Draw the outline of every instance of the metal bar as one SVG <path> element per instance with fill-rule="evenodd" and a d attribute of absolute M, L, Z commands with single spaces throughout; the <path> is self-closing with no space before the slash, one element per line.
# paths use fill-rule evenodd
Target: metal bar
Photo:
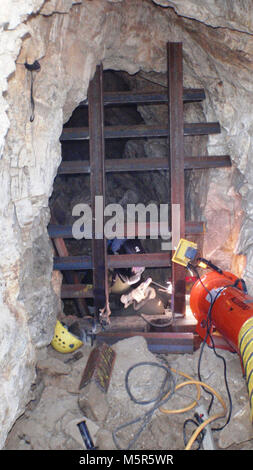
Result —
<path fill-rule="evenodd" d="M 202 123 L 184 123 L 182 127 L 184 136 L 204 135 L 213 134 L 217 134 L 221 132 L 220 126 L 219 122 L 206 122 Z M 179 102 L 178 105 L 179 107 Z"/>
<path fill-rule="evenodd" d="M 69 256 L 69 254 L 64 241 L 63 238 L 54 237 L 54 244 L 57 252 L 60 257 L 64 256 L 65 257 Z"/>
<path fill-rule="evenodd" d="M 48 226 L 48 233 L 49 237 L 54 239 L 55 238 L 61 237 L 62 238 L 67 238 L 72 239 L 73 237 L 72 230 L 72 226 L 70 225 L 66 226 L 62 225 L 50 224 Z"/>
<path fill-rule="evenodd" d="M 62 299 L 67 298 L 75 298 L 73 299 L 80 298 L 92 298 L 94 297 L 94 293 L 92 288 L 87 287 L 86 285 L 80 284 L 62 284 L 61 291 L 61 297 Z"/>
<path fill-rule="evenodd" d="M 84 270 L 93 269 L 92 257 L 88 256 L 69 256 L 67 257 L 54 257 L 54 269 L 57 270 L 63 271 L 80 270 Z"/>
<path fill-rule="evenodd" d="M 113 268 L 126 268 L 135 266 L 144 267 L 169 267 L 171 264 L 170 256 L 165 251 L 160 253 L 152 253 L 119 255 L 108 255 L 108 267 Z"/>
<path fill-rule="evenodd" d="M 95 314 L 99 315 L 99 309 L 104 307 L 108 298 L 107 265 L 107 258 L 106 241 L 104 237 L 104 209 L 105 177 L 104 165 L 105 157 L 104 128 L 104 110 L 103 87 L 103 66 L 97 66 L 95 74 L 89 86 L 88 95 L 89 104 L 88 108 L 89 124 L 89 132 L 90 138 L 89 142 L 90 164 L 90 175 L 91 203 L 92 213 L 97 215 L 93 217 L 92 230 L 92 249 L 93 271 L 93 280 L 94 298 Z M 100 209 L 100 214 L 97 213 L 97 201 L 99 196 L 102 196 Z"/>
<path fill-rule="evenodd" d="M 156 126 L 137 125 L 133 126 L 113 126 L 105 127 L 104 134 L 105 139 L 149 138 L 168 137 L 169 133 L 167 127 Z M 183 129 L 184 129 L 183 136 L 203 135 L 214 134 L 220 133 L 220 124 L 217 122 L 205 122 L 203 123 L 185 123 Z M 77 127 L 75 128 L 64 128 L 59 141 L 84 140 L 89 140 L 89 128 L 85 127 Z"/>
<path fill-rule="evenodd" d="M 231 160 L 229 155 L 224 155 L 222 156 L 210 156 L 190 157 L 186 157 L 184 160 L 184 168 L 185 170 L 194 169 L 205 169 L 214 168 L 231 167 Z"/>
<path fill-rule="evenodd" d="M 68 250 L 64 241 L 63 238 L 54 238 L 53 242 L 57 252 L 60 257 L 68 257 L 69 255 Z M 77 298 L 76 303 L 77 307 L 81 316 L 85 316 L 89 312 L 85 299 Z M 67 271 L 64 274 L 66 281 L 70 283 L 75 283 L 75 284 L 79 283 L 79 278 L 76 272 Z M 51 220 L 54 220 L 53 216 L 51 216 Z"/>
<path fill-rule="evenodd" d="M 200 221 L 186 221 L 185 223 L 185 227 L 186 235 L 197 235 L 203 233 L 205 230 L 205 226 L 204 222 Z"/>
<path fill-rule="evenodd" d="M 127 331 L 134 332 L 139 331 L 143 332 L 156 333 L 170 332 L 177 333 L 195 333 L 197 323 L 193 315 L 182 316 L 175 319 L 171 326 L 162 328 L 155 325 L 167 322 L 166 315 L 153 314 L 153 315 L 144 315 L 153 325 L 148 325 L 140 315 L 130 314 L 121 310 L 119 314 L 115 314 L 111 316 L 110 331 L 111 332 L 121 333 Z"/>
<path fill-rule="evenodd" d="M 166 158 L 138 158 L 132 159 L 120 158 L 118 159 L 109 159 L 105 161 L 106 168 L 106 172 L 121 172 L 128 171 L 126 172 L 139 171 L 148 171 L 168 169 L 168 163 Z"/>
<path fill-rule="evenodd" d="M 167 170 L 169 167 L 167 158 L 147 158 L 125 159 L 121 158 L 115 159 L 109 159 L 105 160 L 105 170 L 107 173 L 112 172 L 129 172 L 144 171 Z M 185 157 L 184 160 L 184 166 L 185 170 L 194 169 L 203 169 L 227 167 L 231 166 L 230 156 L 225 155 L 223 156 L 213 156 Z M 75 174 L 90 173 L 90 166 L 88 161 L 65 161 L 67 162 L 62 162 L 58 170 L 58 174 Z"/>
<path fill-rule="evenodd" d="M 122 91 L 118 92 L 104 92 L 104 104 L 108 106 L 109 105 L 140 104 L 159 104 L 168 102 L 168 97 L 166 92 L 143 92 Z M 205 99 L 205 93 L 204 89 L 200 89 L 184 88 L 183 93 L 183 101 L 188 102 L 201 101 Z M 88 98 L 79 104 L 79 106 L 88 106 Z"/>
<path fill-rule="evenodd" d="M 65 226 L 61 225 L 49 224 L 48 229 L 48 233 L 50 237 L 54 239 L 59 237 L 73 239 L 72 227 L 71 225 Z M 198 222 L 186 221 L 186 235 L 193 235 L 203 233 L 204 229 L 204 222 Z M 128 223 L 128 230 L 135 234 L 134 236 L 138 237 L 140 229 L 140 234 L 143 234 L 144 230 L 143 224 L 136 223 L 133 227 Z M 164 228 L 169 230 L 169 227 L 167 227 L 167 222 L 165 223 L 160 222 L 158 225 L 158 236 L 160 236 L 160 232 L 164 224 Z M 146 228 L 146 236 L 149 237 L 151 229 L 152 228 L 151 223 L 148 222 L 145 224 Z M 125 225 L 123 235 L 127 238 L 127 225 Z"/>
<path fill-rule="evenodd" d="M 86 160 L 85 161 L 79 160 L 81 161 L 65 161 L 61 163 L 58 169 L 58 175 L 69 174 L 89 174 L 90 172 L 90 162 Z"/>
<path fill-rule="evenodd" d="M 113 269 L 118 268 L 126 268 L 135 266 L 152 267 L 168 267 L 171 265 L 169 254 L 160 252 L 162 253 L 152 253 L 124 255 L 108 255 L 107 258 L 108 267 Z M 54 269 L 57 269 L 61 271 L 70 270 L 81 270 L 94 269 L 96 268 L 95 263 L 93 266 L 92 257 L 88 256 L 70 256 L 66 257 L 54 257 Z M 96 295 L 95 288 L 94 290 L 94 295 Z"/>
<path fill-rule="evenodd" d="M 172 235 L 172 249 L 175 249 L 178 243 L 178 237 L 185 238 L 185 225 L 184 174 L 184 145 L 183 140 L 184 132 L 183 109 L 183 102 L 182 98 L 183 90 L 183 66 L 182 43 L 168 43 L 167 48 L 168 76 L 168 108 L 169 133 L 170 137 L 169 142 L 169 152 L 170 170 L 172 215 L 171 219 Z M 172 262 L 172 309 L 173 313 L 185 314 L 185 268 Z M 173 211 L 177 206 L 180 210 L 180 220 L 178 220 L 178 213 Z M 178 224 L 179 226 L 179 234 L 178 231 Z"/>
<path fill-rule="evenodd" d="M 152 333 L 128 331 L 122 332 L 102 332 L 97 335 L 96 338 L 98 344 L 104 342 L 110 345 L 116 343 L 117 341 L 136 336 L 141 336 L 145 338 L 147 342 L 148 348 L 151 352 L 156 353 L 164 354 L 168 353 L 175 354 L 180 354 L 193 353 L 194 349 L 194 337 L 193 333 L 178 333 L 172 332 Z"/>

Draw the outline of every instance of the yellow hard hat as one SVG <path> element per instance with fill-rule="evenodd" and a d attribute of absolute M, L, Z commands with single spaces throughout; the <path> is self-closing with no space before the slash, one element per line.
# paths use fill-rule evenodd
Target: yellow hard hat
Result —
<path fill-rule="evenodd" d="M 65 353 L 69 353 L 74 351 L 83 345 L 83 342 L 74 335 L 67 330 L 62 323 L 58 320 L 57 321 L 55 328 L 54 336 L 52 340 L 51 344 L 58 352 Z"/>

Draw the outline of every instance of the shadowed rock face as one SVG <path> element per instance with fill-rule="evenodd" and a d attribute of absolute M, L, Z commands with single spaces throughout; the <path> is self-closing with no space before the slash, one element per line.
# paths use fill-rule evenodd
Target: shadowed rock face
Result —
<path fill-rule="evenodd" d="M 60 136 L 63 124 L 67 122 L 76 106 L 86 97 L 88 85 L 97 64 L 102 60 L 105 69 L 120 70 L 132 75 L 140 71 L 147 78 L 166 86 L 166 41 L 182 41 L 184 52 L 184 86 L 203 87 L 206 92 L 206 100 L 198 110 L 186 110 L 186 118 L 190 121 L 197 120 L 220 121 L 222 133 L 209 138 L 202 147 L 210 154 L 231 154 L 233 169 L 195 171 L 187 176 L 187 198 L 190 217 L 195 220 L 205 219 L 207 228 L 204 240 L 204 254 L 226 269 L 234 268 L 240 274 L 247 259 L 244 275 L 250 291 L 253 276 L 252 205 L 253 170 L 252 163 L 252 66 L 253 62 L 252 7 L 249 1 L 229 2 L 192 1 L 110 0 L 77 1 L 65 0 L 21 0 L 18 5 L 10 0 L 3 0 L 0 9 L 0 66 L 1 72 L 0 95 L 0 243 L 0 304 L 2 315 L 0 361 L 5 379 L 1 383 L 0 421 L 1 425 L 0 447 L 4 442 L 8 431 L 29 399 L 29 389 L 34 376 L 36 349 L 50 343 L 56 316 L 61 306 L 52 286 L 52 256 L 49 252 L 47 226 L 49 219 L 48 202 L 53 190 L 53 184 L 61 158 Z M 30 122 L 31 109 L 30 94 L 31 76 L 23 64 L 39 60 L 42 69 L 34 76 L 35 120 Z M 197 153 L 196 143 L 185 141 L 189 149 Z M 147 110 L 139 108 L 144 121 L 148 120 Z M 145 151 L 150 155 L 151 149 L 147 143 Z M 42 265 L 38 273 L 37 259 Z"/>

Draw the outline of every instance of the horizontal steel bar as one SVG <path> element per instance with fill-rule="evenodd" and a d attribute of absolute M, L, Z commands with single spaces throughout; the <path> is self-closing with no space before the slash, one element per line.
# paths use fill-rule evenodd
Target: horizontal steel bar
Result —
<path fill-rule="evenodd" d="M 105 139 L 136 138 L 149 138 L 168 137 L 168 127 L 139 125 L 137 126 L 113 126 L 105 127 L 104 134 Z M 184 136 L 215 134 L 220 133 L 220 126 L 218 122 L 212 122 L 208 123 L 184 123 Z M 89 127 L 77 127 L 75 128 L 64 128 L 59 141 L 82 140 L 89 140 Z"/>
<path fill-rule="evenodd" d="M 51 238 L 69 238 L 69 239 L 73 238 L 72 229 L 71 225 L 66 226 L 62 225 L 48 224 L 48 233 Z M 146 224 L 128 224 L 128 233 L 134 233 L 137 238 L 139 235 L 138 229 L 140 229 L 140 234 L 144 234 L 144 226 L 146 226 L 146 236 L 148 237 L 152 228 L 151 223 L 147 222 Z M 204 229 L 204 225 L 203 222 L 198 222 L 186 221 L 186 235 L 198 234 L 202 233 Z M 158 235 L 160 235 L 162 229 L 170 231 L 168 227 L 167 228 L 167 223 L 160 222 L 158 225 Z M 127 224 L 124 227 L 124 236 L 127 237 Z"/>
<path fill-rule="evenodd" d="M 212 168 L 231 167 L 231 160 L 229 155 L 224 155 L 222 156 L 210 156 L 190 157 L 186 157 L 184 160 L 184 168 L 185 170 L 194 169 L 207 169 Z"/>
<path fill-rule="evenodd" d="M 108 267 L 115 269 L 116 268 L 126 268 L 135 266 L 144 267 L 167 267 L 171 266 L 171 258 L 170 253 L 164 252 L 159 253 L 152 253 L 119 255 L 108 255 Z"/>
<path fill-rule="evenodd" d="M 83 284 L 62 284 L 61 291 L 61 298 L 75 298 L 73 299 L 82 298 L 92 298 L 94 297 L 94 293 L 92 288 L 87 288 L 87 286 Z"/>
<path fill-rule="evenodd" d="M 67 238 L 72 239 L 73 237 L 72 230 L 72 226 L 70 225 L 63 226 L 65 225 L 48 224 L 48 233 L 50 238 Z"/>
<path fill-rule="evenodd" d="M 136 104 L 159 104 L 168 102 L 168 97 L 167 92 L 162 93 L 156 92 L 141 92 L 123 91 L 118 92 L 104 92 L 104 105 L 113 105 Z M 204 89 L 200 89 L 184 88 L 183 93 L 183 101 L 188 102 L 201 101 L 205 99 L 205 93 Z M 80 102 L 79 106 L 88 106 L 88 99 Z"/>
<path fill-rule="evenodd" d="M 120 332 L 107 332 L 99 333 L 96 337 L 97 342 L 100 343 L 104 342 L 110 345 L 116 343 L 117 341 L 136 336 L 140 336 L 144 338 L 147 342 L 148 348 L 151 352 L 156 353 L 164 354 L 168 353 L 177 354 L 193 353 L 194 347 L 194 337 L 193 333 L 178 333 L 170 332 L 152 333 L 128 331 Z"/>
<path fill-rule="evenodd" d="M 126 268 L 135 266 L 146 267 L 169 267 L 171 263 L 170 261 L 170 257 L 167 252 L 161 253 L 151 253 L 124 255 L 108 255 L 108 267 L 113 269 L 118 268 Z M 93 269 L 92 258 L 88 256 L 71 256 L 67 257 L 54 257 L 54 269 L 62 271 L 73 270 L 80 270 Z"/>
<path fill-rule="evenodd" d="M 168 158 L 150 158 L 122 159 L 109 159 L 105 160 L 105 170 L 107 173 L 112 172 L 129 172 L 144 171 L 167 170 L 169 169 Z M 184 160 L 185 164 L 184 166 L 186 170 L 191 169 L 205 169 L 219 167 L 231 167 L 231 162 L 230 158 L 227 154 L 223 156 L 211 156 L 189 157 L 186 156 Z M 58 174 L 75 174 L 90 173 L 90 168 L 89 161 L 70 161 L 62 162 L 58 170 Z"/>
<path fill-rule="evenodd" d="M 85 270 L 92 269 L 93 267 L 92 262 L 92 258 L 89 256 L 69 256 L 67 257 L 54 257 L 54 270 L 66 271 L 73 270 Z"/>
<path fill-rule="evenodd" d="M 77 161 L 65 161 L 61 163 L 58 169 L 58 175 L 67 174 L 89 174 L 90 172 L 90 162 L 86 160 L 82 161 Z"/>

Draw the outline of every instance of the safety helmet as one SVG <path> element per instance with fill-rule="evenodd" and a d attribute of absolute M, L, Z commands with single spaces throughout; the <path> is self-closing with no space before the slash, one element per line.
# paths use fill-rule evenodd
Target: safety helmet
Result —
<path fill-rule="evenodd" d="M 56 349 L 58 352 L 65 353 L 69 353 L 74 351 L 83 345 L 83 343 L 81 340 L 71 333 L 68 330 L 59 320 L 57 320 L 55 328 L 54 336 L 52 340 L 51 344 L 55 350 Z"/>

